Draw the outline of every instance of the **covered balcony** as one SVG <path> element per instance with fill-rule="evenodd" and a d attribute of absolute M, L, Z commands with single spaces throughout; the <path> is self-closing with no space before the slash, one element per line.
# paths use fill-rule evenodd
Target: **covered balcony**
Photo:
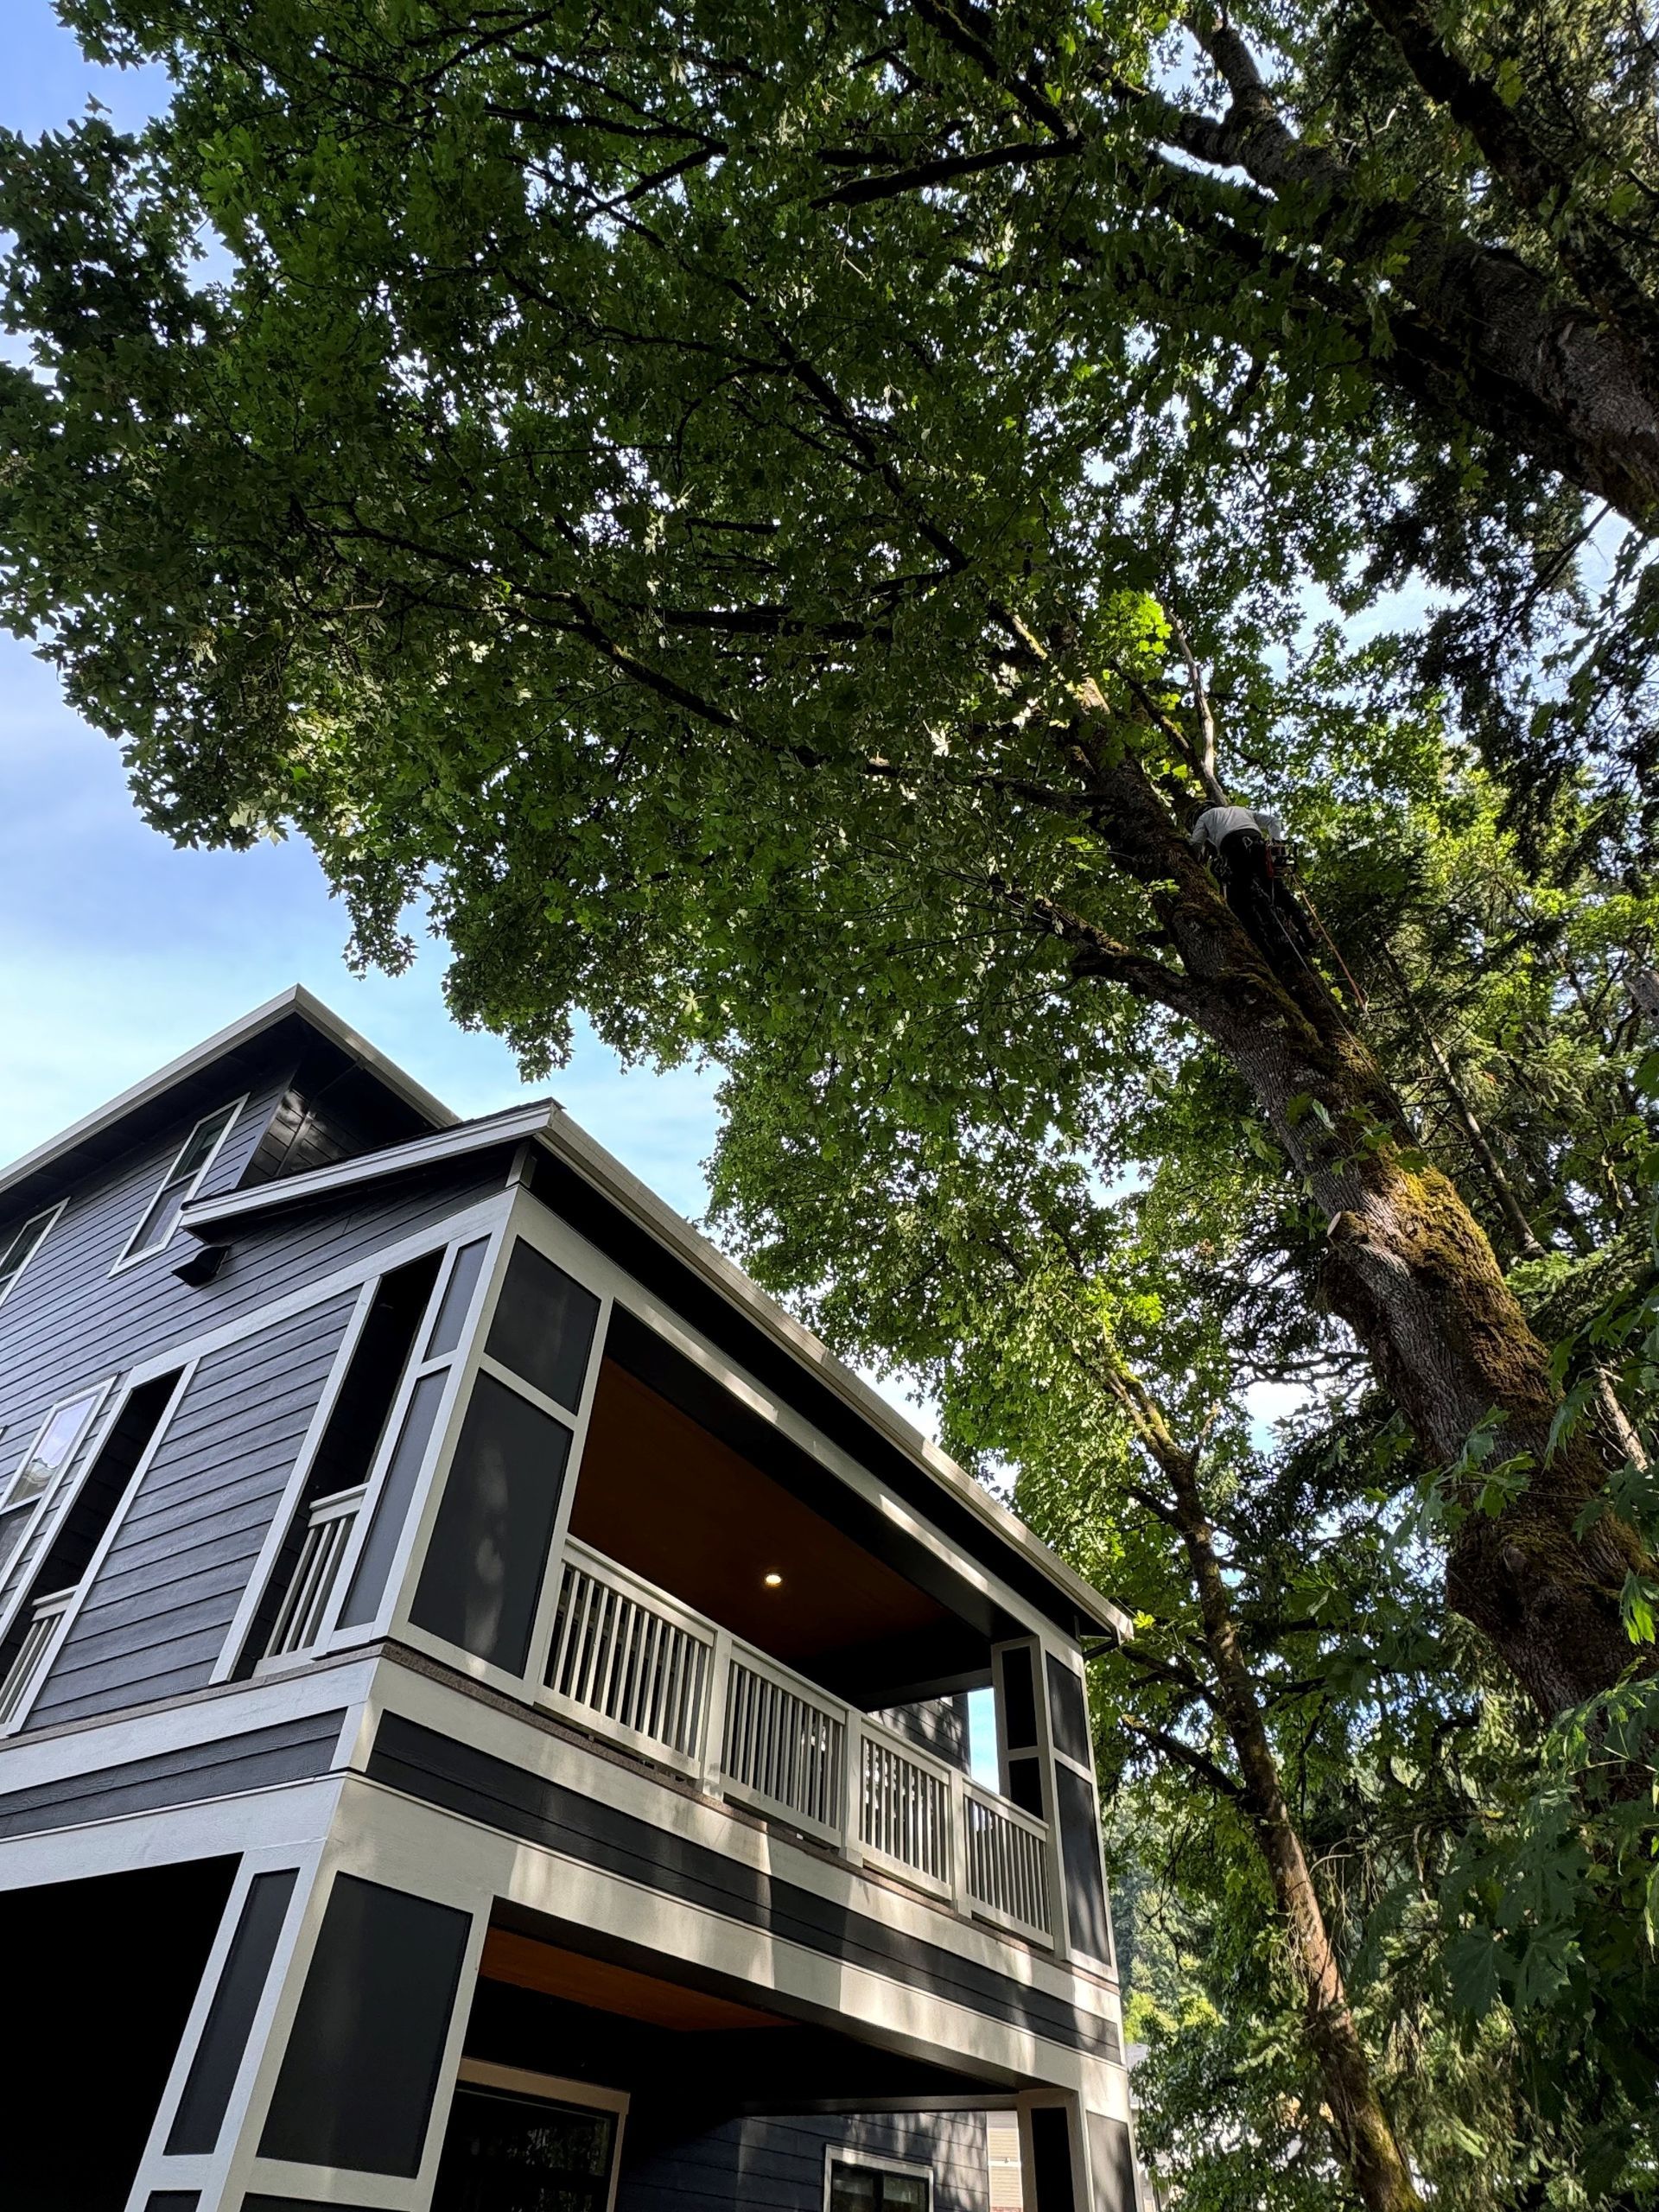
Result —
<path fill-rule="evenodd" d="M 995 1618 L 950 1563 L 844 1491 L 836 1497 L 829 1475 L 646 1332 L 619 1315 L 609 1335 L 563 1553 L 556 1611 L 541 1700 L 565 1719 L 678 1774 L 703 1791 L 783 1823 L 854 1862 L 881 1867 L 965 1913 L 1042 1944 L 1052 1938 L 1046 1825 L 918 1740 L 934 1717 L 919 1705 L 990 1681 Z"/>

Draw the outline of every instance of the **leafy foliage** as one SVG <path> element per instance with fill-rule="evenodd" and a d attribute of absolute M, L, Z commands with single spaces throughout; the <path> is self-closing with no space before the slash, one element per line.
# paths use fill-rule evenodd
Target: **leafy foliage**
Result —
<path fill-rule="evenodd" d="M 846 1349 L 909 1370 L 935 1395 L 950 1442 L 1140 1619 L 1131 1654 L 1100 1661 L 1102 1733 L 1141 1967 L 1148 2136 L 1194 2205 L 1330 2202 L 1345 2188 L 1206 1681 L 1190 1580 L 1097 1370 L 1103 1346 L 1134 1363 L 1202 1465 L 1252 1675 L 1395 2124 L 1438 2196 L 1474 2208 L 1651 2196 L 1652 1827 L 1642 1691 L 1621 1688 L 1544 1732 L 1443 1603 L 1430 1509 L 1501 1526 L 1551 1474 L 1457 1398 L 1468 1484 L 1440 1487 L 1388 1395 L 1329 1307 L 1331 1192 L 1386 1157 L 1435 1268 L 1481 1249 L 1434 1170 L 1460 1185 L 1560 1355 L 1557 1457 L 1595 1438 L 1584 1534 L 1611 1508 L 1652 1556 L 1651 1102 L 1638 1033 L 1654 983 L 1655 584 L 1646 531 L 1659 498 L 1652 38 L 1611 0 L 1437 10 L 1402 0 L 1167 15 L 1130 1 L 582 7 L 429 0 L 72 0 L 65 13 L 105 59 L 166 57 L 172 107 L 137 139 L 98 118 L 0 156 L 7 323 L 34 359 L 0 368 L 4 618 L 55 661 L 74 703 L 123 741 L 148 818 L 182 842 L 306 835 L 350 907 L 357 957 L 397 964 L 414 904 L 450 942 L 452 1004 L 546 1067 L 579 1007 L 626 1054 L 720 1053 L 733 1068 L 715 1194 L 728 1233 Z M 1324 921 L 1370 1008 L 1233 948 L 1202 980 L 1190 955 L 1225 925 L 1172 819 L 1198 801 L 1216 728 L 1227 783 L 1287 815 Z M 1273 1088 L 1251 1049 L 1302 1022 L 1320 1079 Z M 1343 1103 L 1363 1033 L 1400 1099 Z M 1303 1394 L 1277 1440 L 1250 1415 L 1261 1389 Z M 1622 1615 L 1640 1653 L 1655 1598 L 1633 1564 Z M 1230 1055 L 1217 1008 L 1268 1008 Z"/>

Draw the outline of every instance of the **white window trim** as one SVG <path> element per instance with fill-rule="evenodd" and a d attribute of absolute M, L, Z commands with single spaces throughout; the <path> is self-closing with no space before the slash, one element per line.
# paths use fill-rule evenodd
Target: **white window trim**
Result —
<path fill-rule="evenodd" d="M 30 1434 L 26 1447 L 10 1465 L 0 1484 L 0 1518 L 40 1510 L 50 1501 L 80 1460 L 115 1380 L 112 1375 L 65 1392 L 53 1402 Z M 31 1498 L 11 1502 L 10 1493 L 21 1471 L 33 1455 L 56 1415 L 65 1408 L 84 1400 L 91 1400 L 90 1410 L 72 1449 L 40 1491 Z M 15 1550 L 7 1562 L 8 1570 L 19 1554 Z"/>
<path fill-rule="evenodd" d="M 616 2120 L 606 2202 L 607 2212 L 613 2212 L 619 2187 L 623 2140 L 631 2100 L 627 2092 L 475 2059 L 463 2058 L 457 2070 L 454 2087 L 490 2088 L 584 2110 L 612 2113 Z M 449 2120 L 447 2113 L 443 2129 L 446 2134 Z"/>
<path fill-rule="evenodd" d="M 903 2159 L 871 2152 L 853 2145 L 828 2143 L 824 2147 L 823 2191 L 823 2212 L 830 2212 L 833 2169 L 837 2164 L 924 2180 L 926 2189 L 926 2212 L 933 2212 L 936 2191 L 935 2168 L 930 2163 Z"/>
<path fill-rule="evenodd" d="M 202 1126 L 225 1113 L 224 1127 L 181 1198 L 181 1210 L 191 1202 L 213 1167 L 231 1132 L 236 1127 L 250 1095 L 245 1093 L 227 1105 L 222 1104 L 198 1118 L 175 1152 L 164 1173 L 150 1192 L 118 1256 L 110 1271 L 111 1276 L 143 1262 L 155 1258 L 169 1249 L 179 1231 L 178 1221 L 162 1241 L 136 1251 L 133 1247 L 156 1199 L 171 1179 L 180 1160 Z"/>
<path fill-rule="evenodd" d="M 175 1384 L 128 1481 L 126 1492 L 107 1525 L 58 1621 L 52 1639 L 17 1707 L 0 1734 L 0 1738 L 17 1733 L 25 1725 L 62 1646 L 70 1633 L 107 1558 L 155 1455 L 164 1439 L 195 1370 L 195 1361 L 182 1363 Z M 107 1407 L 109 1418 L 99 1423 L 97 1414 L 60 1474 L 66 1480 L 74 1471 L 77 1488 L 98 1458 L 135 1389 L 140 1386 L 130 1378 L 113 1404 L 108 1404 L 113 1377 L 99 1391 L 99 1408 Z M 29 1578 L 21 1579 L 12 1612 L 23 1602 Z M 41 1497 L 54 1496 L 58 1484 Z M 88 1442 L 96 1427 L 96 1442 Z"/>
<path fill-rule="evenodd" d="M 8 1240 L 5 1250 L 9 1253 L 18 1236 L 35 1222 L 44 1217 L 46 1224 L 26 1258 L 0 1288 L 0 1306 L 3 1305 L 24 1274 L 51 1234 L 68 1202 L 67 1195 L 54 1205 L 37 1211 L 20 1224 L 12 1238 Z"/>

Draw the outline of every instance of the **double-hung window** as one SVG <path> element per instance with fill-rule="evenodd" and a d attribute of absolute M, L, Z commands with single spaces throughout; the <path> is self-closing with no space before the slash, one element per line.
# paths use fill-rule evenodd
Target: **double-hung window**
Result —
<path fill-rule="evenodd" d="M 171 1240 L 183 1209 L 199 1188 L 245 1101 L 239 1099 L 202 1118 L 189 1133 L 118 1259 L 118 1267 L 162 1249 Z"/>
<path fill-rule="evenodd" d="M 52 1408 L 0 1493 L 0 1568 L 11 1558 L 29 1518 L 29 1512 L 54 1483 L 77 1450 L 108 1387 L 103 1383 L 60 1402 Z"/>
<path fill-rule="evenodd" d="M 0 1304 L 3 1302 L 62 1211 L 63 1200 L 56 1205 L 44 1210 L 25 1221 L 0 1249 Z"/>
<path fill-rule="evenodd" d="M 931 2212 L 931 2170 L 906 2162 L 864 2157 L 855 2152 L 843 2153 L 832 2149 L 829 2156 L 825 2212 Z"/>

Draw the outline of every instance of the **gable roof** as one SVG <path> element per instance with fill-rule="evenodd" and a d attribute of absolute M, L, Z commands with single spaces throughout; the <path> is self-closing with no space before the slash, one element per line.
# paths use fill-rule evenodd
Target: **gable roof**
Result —
<path fill-rule="evenodd" d="M 427 1091 L 302 985 L 296 984 L 195 1046 L 0 1170 L 0 1215 L 37 1198 L 60 1179 L 83 1171 L 99 1157 L 124 1147 L 141 1125 L 165 1112 L 170 1093 L 185 1093 L 219 1063 L 246 1050 L 289 1021 L 327 1040 L 434 1128 L 454 1127 L 458 1118 L 450 1109 Z"/>

